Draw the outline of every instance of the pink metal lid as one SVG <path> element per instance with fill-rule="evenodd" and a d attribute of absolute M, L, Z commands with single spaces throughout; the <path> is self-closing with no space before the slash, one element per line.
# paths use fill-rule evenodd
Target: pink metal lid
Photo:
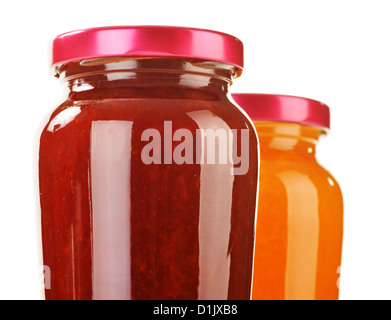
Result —
<path fill-rule="evenodd" d="M 330 116 L 329 107 L 321 102 L 307 98 L 283 95 L 265 94 L 249 94 L 242 93 L 238 94 L 232 94 L 233 99 L 240 105 L 253 121 L 265 121 L 288 122 L 296 123 L 320 128 L 326 131 L 330 130 Z"/>
<path fill-rule="evenodd" d="M 72 61 L 87 59 L 110 57 L 177 57 L 192 58 L 225 63 L 239 68 L 239 75 L 243 67 L 243 43 L 235 37 L 224 33 L 202 29 L 167 26 L 115 26 L 86 29 L 65 33 L 56 37 L 53 42 L 52 61 L 51 65 L 55 66 Z"/>

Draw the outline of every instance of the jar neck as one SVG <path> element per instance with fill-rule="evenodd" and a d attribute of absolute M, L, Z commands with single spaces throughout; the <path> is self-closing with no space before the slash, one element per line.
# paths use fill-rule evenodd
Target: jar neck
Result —
<path fill-rule="evenodd" d="M 291 123 L 255 121 L 254 123 L 259 137 L 261 154 L 261 160 L 285 160 L 289 159 L 289 161 L 296 160 L 314 160 L 316 153 L 316 147 L 321 136 L 322 136 L 326 133 L 318 128 Z"/>
<path fill-rule="evenodd" d="M 222 63 L 193 59 L 171 58 L 101 58 L 72 62 L 62 65 L 56 69 L 57 75 L 65 84 L 68 97 L 76 99 L 82 98 L 86 92 L 93 91 L 99 91 L 114 94 L 116 98 L 121 98 L 121 93 L 125 95 L 141 93 L 140 88 L 147 89 L 142 92 L 152 92 L 154 88 L 172 88 L 164 90 L 166 95 L 175 94 L 175 90 L 195 90 L 213 93 L 219 95 L 226 95 L 229 87 L 232 83 L 233 78 L 239 75 L 239 70 L 232 66 Z"/>

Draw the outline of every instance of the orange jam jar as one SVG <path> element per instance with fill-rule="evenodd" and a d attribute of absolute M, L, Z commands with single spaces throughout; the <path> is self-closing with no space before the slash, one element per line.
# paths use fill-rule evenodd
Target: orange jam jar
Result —
<path fill-rule="evenodd" d="M 260 177 L 253 278 L 252 300 L 337 300 L 339 293 L 339 276 L 341 259 L 343 228 L 343 201 L 340 187 L 332 175 L 318 163 L 315 155 L 318 140 L 329 131 L 329 108 L 321 102 L 299 97 L 263 94 L 234 94 L 233 98 L 249 115 L 254 122 L 260 143 Z"/>

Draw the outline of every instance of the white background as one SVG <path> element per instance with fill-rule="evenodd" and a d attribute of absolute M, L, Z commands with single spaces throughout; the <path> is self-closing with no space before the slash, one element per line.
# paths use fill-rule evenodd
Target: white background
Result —
<path fill-rule="evenodd" d="M 320 161 L 340 182 L 345 198 L 345 227 L 340 299 L 391 299 L 391 132 L 389 128 L 391 112 L 391 0 L 282 0 L 232 1 L 228 0 L 164 1 L 98 1 L 75 0 L 59 1 L 1 1 L 0 8 L 0 259 L 0 299 L 40 299 L 39 264 L 39 251 L 34 170 L 36 166 L 37 139 L 42 123 L 58 104 L 61 91 L 59 82 L 50 76 L 48 67 L 50 42 L 57 34 L 81 28 L 112 25 L 173 25 L 206 28 L 230 33 L 241 39 L 245 46 L 245 71 L 232 87 L 232 92 L 258 92 L 292 94 L 317 99 L 331 106 L 332 128 L 330 135 L 321 141 L 318 151 Z"/>

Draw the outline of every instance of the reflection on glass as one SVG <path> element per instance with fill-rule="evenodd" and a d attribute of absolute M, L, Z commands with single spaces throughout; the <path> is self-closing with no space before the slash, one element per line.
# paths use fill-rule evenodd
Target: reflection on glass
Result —
<path fill-rule="evenodd" d="M 130 285 L 131 272 L 130 263 L 130 176 L 131 138 L 132 122 L 126 121 L 93 121 L 91 131 L 91 170 L 92 230 L 93 263 L 92 267 L 93 287 L 93 299 L 130 299 L 131 290 Z"/>
<path fill-rule="evenodd" d="M 218 148 L 221 146 L 217 142 L 214 150 L 206 149 L 202 150 L 202 157 L 205 159 L 201 165 L 200 205 L 199 228 L 199 287 L 198 289 L 199 299 L 227 299 L 230 270 L 229 240 L 231 228 L 231 218 L 230 214 L 232 205 L 232 196 L 234 176 L 231 173 L 232 163 L 221 164 L 217 163 L 213 164 L 208 163 L 208 151 L 214 151 L 214 155 L 219 155 Z M 201 130 L 222 128 L 226 132 L 230 131 L 228 125 L 221 119 L 216 117 L 209 111 L 190 112 L 189 115 L 197 124 Z M 202 135 L 200 139 L 206 139 Z"/>
<path fill-rule="evenodd" d="M 318 197 L 316 188 L 308 176 L 295 171 L 285 171 L 277 174 L 286 189 L 287 199 L 287 246 L 286 259 L 285 282 L 285 299 L 288 300 L 298 299 L 303 300 L 310 300 L 315 298 L 316 286 L 318 246 L 319 228 L 318 205 Z"/>

